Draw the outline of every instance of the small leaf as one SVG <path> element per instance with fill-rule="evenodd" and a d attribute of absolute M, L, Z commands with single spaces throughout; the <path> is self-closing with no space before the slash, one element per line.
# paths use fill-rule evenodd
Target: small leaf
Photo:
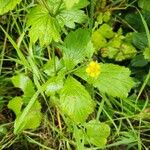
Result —
<path fill-rule="evenodd" d="M 99 122 L 100 121 L 94 120 L 92 120 L 86 124 L 85 125 L 87 137 L 87 141 L 92 144 L 101 148 L 103 148 L 105 145 L 107 141 L 107 139 L 110 134 L 110 128 L 107 124 Z"/>
<path fill-rule="evenodd" d="M 31 97 L 32 97 L 35 92 L 33 83 L 32 82 L 29 77 L 28 77 L 23 74 L 20 74 L 12 77 L 12 81 L 15 87 L 17 87 L 21 89 L 24 93 L 24 95 L 23 95 L 26 101 L 29 101 Z"/>
<path fill-rule="evenodd" d="M 105 23 L 103 24 L 102 24 L 98 30 L 103 37 L 109 39 L 113 37 L 114 35 L 113 28 L 109 25 Z"/>
<path fill-rule="evenodd" d="M 65 26 L 71 28 L 75 28 L 75 23 L 83 23 L 87 20 L 87 16 L 85 15 L 84 11 L 80 10 L 63 10 L 57 17 L 58 21 L 63 28 L 64 24 Z"/>
<path fill-rule="evenodd" d="M 73 78 L 72 77 L 68 77 L 65 83 L 64 87 L 60 93 L 60 97 L 59 106 L 60 110 L 73 121 L 76 123 L 80 123 L 84 122 L 87 118 L 93 111 L 95 103 L 94 102 L 91 98 L 89 94 L 85 89 L 84 86 L 82 86 L 80 82 L 79 82 Z"/>
<path fill-rule="evenodd" d="M 1 125 L 0 126 L 0 137 L 6 135 L 8 132 L 7 128 L 5 126 Z"/>
<path fill-rule="evenodd" d="M 96 51 L 97 51 L 106 46 L 107 40 L 102 36 L 104 35 L 100 35 L 102 34 L 97 30 L 93 32 L 92 37 L 92 42 Z"/>
<path fill-rule="evenodd" d="M 16 5 L 20 3 L 22 1 L 20 0 L 0 0 L 0 15 L 2 15 L 7 12 L 14 9 Z"/>
<path fill-rule="evenodd" d="M 89 1 L 87 0 L 79 0 L 79 2 L 74 4 L 73 9 L 80 9 L 86 7 L 89 3 Z"/>
<path fill-rule="evenodd" d="M 49 96 L 54 93 L 58 91 L 63 88 L 63 84 L 64 84 L 63 80 L 63 76 L 54 76 L 56 77 L 52 77 L 44 84 L 43 88 L 47 96 Z"/>
<path fill-rule="evenodd" d="M 23 101 L 21 97 L 17 97 L 13 98 L 13 99 L 9 101 L 8 105 L 7 105 L 9 109 L 13 110 L 13 111 L 17 117 L 21 112 L 21 110 L 23 103 Z"/>

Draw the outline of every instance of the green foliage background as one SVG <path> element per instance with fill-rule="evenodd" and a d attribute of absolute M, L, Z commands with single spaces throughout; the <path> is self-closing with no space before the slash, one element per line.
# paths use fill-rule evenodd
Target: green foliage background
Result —
<path fill-rule="evenodd" d="M 57 149 L 70 150 L 75 149 L 79 150 L 110 149 L 110 150 L 129 149 L 148 150 L 150 141 L 149 137 L 150 121 L 149 123 L 150 111 L 150 72 L 149 68 L 150 58 L 150 2 L 145 0 L 86 0 L 0 0 L 0 84 L 0 149 L 50 149 L 48 150 Z M 100 68 L 100 74 L 95 77 L 91 77 L 85 70 L 93 60 Z"/>

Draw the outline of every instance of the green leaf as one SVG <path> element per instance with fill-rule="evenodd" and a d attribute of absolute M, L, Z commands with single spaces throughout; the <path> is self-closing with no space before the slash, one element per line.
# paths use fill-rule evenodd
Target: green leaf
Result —
<path fill-rule="evenodd" d="M 16 5 L 20 3 L 22 1 L 20 0 L 0 0 L 0 15 L 4 15 L 3 14 L 8 12 L 9 11 L 14 9 Z"/>
<path fill-rule="evenodd" d="M 94 87 L 98 88 L 100 92 L 106 93 L 109 95 L 114 97 L 125 98 L 127 97 L 129 92 L 133 86 L 135 84 L 130 76 L 130 72 L 131 73 L 129 69 L 125 67 L 117 65 L 111 64 L 104 64 L 100 63 L 101 71 L 101 72 L 97 79 L 92 79 L 94 78 L 89 77 L 85 70 L 86 70 L 86 67 L 83 67 L 78 70 L 75 72 L 73 73 L 76 75 L 87 81 L 88 83 L 93 84 Z"/>
<path fill-rule="evenodd" d="M 0 137 L 6 135 L 8 132 L 7 128 L 5 126 L 1 125 L 0 126 Z"/>
<path fill-rule="evenodd" d="M 137 51 L 136 50 L 130 43 L 125 43 L 125 42 L 121 44 L 119 48 L 114 48 L 116 47 L 109 46 L 101 50 L 102 54 L 102 56 L 107 54 L 107 57 L 111 59 L 115 59 L 116 61 L 120 61 L 133 58 L 136 54 Z"/>
<path fill-rule="evenodd" d="M 99 147 L 99 148 L 103 148 L 107 142 L 107 139 L 110 134 L 110 128 L 107 124 L 99 122 L 99 121 L 96 120 L 92 120 L 86 124 L 85 125 L 87 137 L 87 140 L 89 143 Z"/>
<path fill-rule="evenodd" d="M 79 150 L 85 150 L 84 143 L 84 134 L 82 130 L 77 128 L 77 126 L 72 127 L 74 128 L 73 133 L 73 137 L 75 138 L 76 142 L 76 149 Z"/>
<path fill-rule="evenodd" d="M 134 57 L 135 56 L 137 51 L 136 50 L 134 46 L 129 42 L 125 42 L 124 39 L 125 37 L 121 35 L 117 34 L 107 43 L 106 47 L 105 47 L 101 49 L 101 53 L 102 57 L 107 57 L 111 59 L 115 59 L 117 61 L 121 61 L 126 59 L 130 59 Z"/>
<path fill-rule="evenodd" d="M 35 129 L 40 125 L 42 117 L 41 110 L 41 105 L 37 100 L 33 105 L 30 110 L 27 114 L 23 121 L 22 123 L 21 121 L 21 125 L 17 131 L 18 132 L 14 134 L 16 134 L 20 133 L 24 130 L 29 129 Z M 18 123 L 20 122 L 20 118 L 23 112 L 19 115 L 18 115 L 15 121 L 14 127 L 15 129 L 18 128 Z"/>
<path fill-rule="evenodd" d="M 38 40 L 39 40 L 41 46 L 47 45 L 51 43 L 52 40 L 56 42 L 60 41 L 60 32 L 64 27 L 65 26 L 72 28 L 76 27 L 75 26 L 75 23 L 84 23 L 87 18 L 87 17 L 82 10 L 77 10 L 80 8 L 79 7 L 69 10 L 68 9 L 66 10 L 63 4 L 60 0 L 52 1 L 54 0 L 46 0 L 45 3 L 41 2 L 40 3 L 40 4 L 33 7 L 28 15 L 27 20 L 27 27 L 31 27 L 29 30 L 29 34 L 31 42 L 34 43 Z M 71 4 L 69 0 L 69 5 Z M 68 2 L 65 3 L 68 4 Z"/>
<path fill-rule="evenodd" d="M 150 48 L 146 47 L 148 48 L 145 48 L 144 52 L 143 55 L 144 53 L 144 58 L 149 61 L 150 61 Z"/>
<path fill-rule="evenodd" d="M 60 40 L 60 36 L 59 34 L 60 28 L 58 23 L 56 19 L 50 15 L 48 10 L 43 6 L 42 5 L 38 5 L 31 9 L 31 10 L 29 14 L 28 13 L 27 26 L 28 27 L 32 26 L 31 27 L 30 31 L 29 29 L 29 34 L 31 42 L 34 43 L 39 39 L 41 46 L 48 45 L 53 39 L 56 43 L 57 42 Z"/>
<path fill-rule="evenodd" d="M 75 23 L 82 23 L 86 21 L 87 20 L 87 16 L 85 15 L 84 11 L 80 10 L 76 10 L 77 9 L 73 10 L 65 10 L 60 13 L 57 17 L 57 19 L 61 27 L 63 27 L 65 25 L 67 27 L 71 28 L 75 28 Z"/>
<path fill-rule="evenodd" d="M 18 134 L 22 132 L 26 127 L 25 126 L 26 124 L 24 123 L 26 119 L 30 114 L 31 110 L 34 110 L 32 109 L 36 110 L 38 107 L 36 108 L 35 104 L 37 100 L 39 93 L 40 92 L 36 92 L 32 97 L 29 102 L 28 104 L 20 114 L 15 121 L 14 128 L 14 134 Z M 40 114 L 40 110 L 39 108 L 37 113 L 39 112 Z M 31 119 L 30 123 L 30 125 L 32 121 Z M 36 112 L 35 115 L 34 117 L 36 117 Z"/>
<path fill-rule="evenodd" d="M 125 98 L 128 96 L 128 92 L 130 91 L 134 84 L 134 83 L 131 77 L 130 78 L 130 73 L 131 73 L 129 69 L 122 66 L 111 64 L 100 64 L 101 66 L 101 71 L 102 71 L 98 78 L 95 81 L 93 85 L 98 88 L 100 92 L 106 93 L 114 97 Z"/>
<path fill-rule="evenodd" d="M 33 83 L 32 82 L 29 77 L 28 77 L 23 74 L 20 74 L 12 77 L 12 81 L 15 87 L 17 87 L 21 89 L 24 93 L 24 94 L 23 97 L 24 95 L 24 99 L 27 103 L 28 102 L 35 92 Z"/>
<path fill-rule="evenodd" d="M 88 45 L 90 41 L 90 34 L 89 30 L 85 29 L 79 29 L 73 32 L 70 32 L 65 39 L 63 49 L 62 47 L 63 51 L 63 57 L 65 64 L 65 65 L 68 69 L 72 69 L 74 67 L 79 63 L 83 61 L 88 54 L 88 51 L 93 51 L 93 49 L 87 49 Z"/>
<path fill-rule="evenodd" d="M 56 77 L 52 77 L 44 84 L 43 88 L 47 96 L 49 96 L 56 92 L 60 91 L 59 90 L 63 88 L 63 84 L 64 84 L 63 80 L 63 76 L 54 76 Z"/>
<path fill-rule="evenodd" d="M 113 37 L 114 35 L 113 28 L 109 25 L 105 23 L 103 24 L 102 24 L 98 30 L 103 37 L 109 39 Z"/>
<path fill-rule="evenodd" d="M 23 101 L 21 97 L 17 97 L 13 98 L 13 99 L 9 101 L 8 105 L 7 105 L 9 109 L 13 110 L 13 111 L 17 117 L 21 112 L 21 110 L 23 103 Z"/>
<path fill-rule="evenodd" d="M 60 110 L 73 121 L 78 124 L 79 123 L 81 123 L 85 121 L 89 115 L 90 114 L 93 112 L 95 103 L 94 102 L 91 98 L 89 94 L 85 89 L 84 86 L 82 86 L 80 82 L 79 82 L 73 78 L 72 77 L 68 77 L 65 83 L 64 87 L 60 93 L 60 97 L 59 106 Z"/>
<path fill-rule="evenodd" d="M 73 9 L 80 9 L 86 7 L 89 3 L 89 1 L 87 0 L 79 0 L 79 2 L 74 4 Z"/>
<path fill-rule="evenodd" d="M 126 15 L 125 18 L 125 19 L 130 26 L 134 29 L 140 32 L 145 32 L 145 30 L 141 19 L 139 13 L 130 13 Z"/>
<path fill-rule="evenodd" d="M 145 33 L 133 33 L 132 37 L 132 41 L 135 47 L 139 49 L 144 49 L 148 44 L 148 42 L 147 37 Z"/>
<path fill-rule="evenodd" d="M 67 9 L 71 9 L 74 5 L 78 3 L 80 0 L 63 0 L 65 4 Z"/>
<path fill-rule="evenodd" d="M 54 76 L 55 74 L 55 69 L 56 69 L 56 72 L 60 71 L 63 66 L 62 61 L 57 58 L 59 57 L 54 57 L 56 58 L 53 58 L 47 61 L 47 62 L 44 66 L 44 72 L 49 76 Z M 57 67 L 54 69 L 54 66 Z M 55 61 L 55 65 L 54 65 L 54 61 Z"/>
<path fill-rule="evenodd" d="M 148 63 L 148 61 L 144 58 L 143 54 L 141 54 L 136 56 L 132 59 L 131 64 L 132 66 L 137 67 L 143 67 L 147 65 Z"/>
<path fill-rule="evenodd" d="M 100 35 L 102 34 L 97 30 L 93 32 L 92 35 L 92 42 L 96 51 L 97 51 L 106 46 L 107 40 L 102 36 L 104 35 Z"/>
<path fill-rule="evenodd" d="M 150 8 L 150 0 L 138 0 L 138 6 L 143 9 L 146 10 L 148 10 L 149 12 Z"/>

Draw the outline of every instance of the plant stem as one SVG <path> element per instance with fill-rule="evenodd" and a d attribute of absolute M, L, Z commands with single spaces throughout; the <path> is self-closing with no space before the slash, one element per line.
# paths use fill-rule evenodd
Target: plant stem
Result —
<path fill-rule="evenodd" d="M 95 4 L 95 0 L 90 0 L 90 17 L 89 28 L 92 29 L 93 27 L 93 26 L 94 18 L 93 20 L 94 14 L 94 10 Z"/>
<path fill-rule="evenodd" d="M 52 51 L 53 55 L 52 53 L 53 56 L 52 57 L 54 65 L 54 73 L 56 77 L 57 74 L 56 64 L 55 53 L 55 49 L 52 43 Z"/>

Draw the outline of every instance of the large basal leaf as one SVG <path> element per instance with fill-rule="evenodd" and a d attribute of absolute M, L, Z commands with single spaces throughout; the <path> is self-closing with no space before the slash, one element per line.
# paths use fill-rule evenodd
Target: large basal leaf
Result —
<path fill-rule="evenodd" d="M 27 103 L 28 102 L 35 92 L 33 83 L 32 83 L 31 79 L 27 76 L 24 75 L 24 74 L 20 74 L 12 77 L 12 81 L 14 85 L 14 86 L 19 88 L 24 92 L 23 97 L 24 95 L 24 99 Z"/>
<path fill-rule="evenodd" d="M 94 120 L 89 121 L 91 122 L 86 123 L 85 127 L 86 129 L 86 135 L 87 133 L 86 139 L 89 143 L 99 147 L 99 148 L 103 148 L 107 142 L 107 139 L 110 134 L 110 128 L 107 124 L 99 122 L 100 121 Z"/>
<path fill-rule="evenodd" d="M 47 45 L 53 40 L 53 41 L 58 42 L 60 39 L 60 32 L 64 27 L 65 26 L 73 28 L 75 27 L 75 23 L 83 23 L 87 17 L 86 16 L 82 10 L 78 10 L 79 8 L 68 10 L 64 7 L 64 3 L 61 2 L 63 1 L 57 0 L 46 0 L 44 3 L 42 2 L 34 7 L 33 7 L 28 15 L 27 20 L 27 27 L 31 27 L 29 30 L 29 34 L 31 42 L 34 43 L 38 40 L 40 41 L 40 45 L 42 46 Z"/>
<path fill-rule="evenodd" d="M 129 91 L 130 91 L 134 84 L 134 83 L 131 77 L 130 78 L 130 73 L 131 73 L 129 69 L 122 66 L 111 64 L 104 64 L 100 63 L 100 67 L 101 71 L 100 75 L 95 79 L 91 79 L 86 73 L 86 67 L 81 68 L 77 71 L 74 73 L 88 82 L 93 84 L 93 86 L 99 89 L 99 91 L 107 94 L 114 97 L 124 98 L 128 96 Z"/>
<path fill-rule="evenodd" d="M 9 10 L 13 10 L 17 4 L 18 4 L 22 1 L 20 0 L 0 0 L 0 15 L 1 15 L 9 11 Z"/>
<path fill-rule="evenodd" d="M 79 29 L 73 32 L 70 32 L 66 38 L 65 37 L 64 45 L 62 49 L 63 49 L 63 57 L 65 64 L 65 66 L 69 69 L 71 69 L 79 63 L 83 61 L 88 54 L 88 52 L 90 52 L 92 51 L 93 54 L 93 49 L 87 49 L 88 45 L 90 41 L 90 34 L 89 30 L 85 29 Z"/>
<path fill-rule="evenodd" d="M 41 46 L 46 45 L 47 45 L 53 40 L 57 42 L 59 41 L 60 37 L 59 33 L 60 29 L 59 25 L 56 19 L 50 15 L 48 10 L 43 6 L 42 5 L 38 5 L 31 9 L 31 10 L 29 14 L 28 13 L 27 26 L 28 27 L 32 26 L 31 27 L 30 31 L 29 29 L 29 34 L 31 42 L 35 43 L 38 39 L 39 39 Z"/>
<path fill-rule="evenodd" d="M 73 121 L 76 123 L 80 123 L 84 122 L 87 118 L 93 111 L 95 103 L 94 102 L 91 98 L 89 94 L 81 84 L 81 83 L 77 81 L 77 80 L 72 77 L 68 77 L 65 83 L 64 87 L 60 93 L 59 107 L 62 113 L 66 115 L 68 117 Z"/>

